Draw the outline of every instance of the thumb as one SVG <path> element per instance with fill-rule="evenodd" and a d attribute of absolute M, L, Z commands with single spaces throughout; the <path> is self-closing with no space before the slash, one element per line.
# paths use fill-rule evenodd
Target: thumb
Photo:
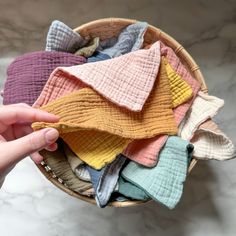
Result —
<path fill-rule="evenodd" d="M 10 159 L 9 162 L 14 163 L 19 161 L 25 157 L 33 153 L 41 150 L 47 147 L 51 144 L 55 143 L 59 136 L 59 134 L 57 130 L 52 128 L 46 128 L 32 133 L 16 140 L 8 142 L 5 143 L 7 152 L 8 159 Z M 9 148 L 7 148 L 8 145 Z"/>

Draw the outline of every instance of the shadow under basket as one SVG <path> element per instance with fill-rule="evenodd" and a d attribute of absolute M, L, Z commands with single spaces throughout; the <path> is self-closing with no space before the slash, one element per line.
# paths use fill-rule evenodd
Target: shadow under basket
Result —
<path fill-rule="evenodd" d="M 187 69 L 195 79 L 199 81 L 201 85 L 201 90 L 207 94 L 207 87 L 205 81 L 201 72 L 198 66 L 194 60 L 184 48 L 175 40 L 170 36 L 161 30 L 151 25 L 149 25 L 144 37 L 144 44 L 150 44 L 155 42 L 159 40 L 165 44 L 173 49 Z M 83 37 L 87 38 L 91 38 L 98 37 L 102 40 L 116 36 L 118 36 L 122 29 L 131 24 L 138 22 L 135 20 L 119 18 L 107 18 L 93 21 L 85 24 L 79 27 L 74 29 L 74 31 L 79 32 Z M 95 205 L 96 203 L 95 199 L 93 198 L 82 195 L 70 189 L 64 184 L 63 180 L 57 177 L 51 169 L 45 162 L 41 162 L 43 163 L 36 165 L 39 169 L 46 178 L 57 187 L 70 195 L 87 202 Z M 119 207 L 123 207 L 134 206 L 145 203 L 145 201 L 128 200 L 124 202 L 117 202 L 119 201 L 110 202 L 108 206 Z M 188 173 L 192 172 L 191 171 L 198 162 L 193 158 L 188 169 Z"/>

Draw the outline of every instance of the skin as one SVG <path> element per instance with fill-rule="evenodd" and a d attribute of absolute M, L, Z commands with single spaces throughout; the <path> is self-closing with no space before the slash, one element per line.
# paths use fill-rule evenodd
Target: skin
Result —
<path fill-rule="evenodd" d="M 2 184 L 6 176 L 14 167 L 17 163 L 26 157 L 30 155 L 32 160 L 36 163 L 40 163 L 44 158 L 37 152 L 43 149 L 46 149 L 50 151 L 55 151 L 57 148 L 57 144 L 55 143 L 59 136 L 58 130 L 52 128 L 48 128 L 33 132 L 31 125 L 32 123 L 37 121 L 52 122 L 59 122 L 59 117 L 41 110 L 35 109 L 31 107 L 26 104 L 16 104 L 10 105 L 0 106 L 0 187 Z"/>

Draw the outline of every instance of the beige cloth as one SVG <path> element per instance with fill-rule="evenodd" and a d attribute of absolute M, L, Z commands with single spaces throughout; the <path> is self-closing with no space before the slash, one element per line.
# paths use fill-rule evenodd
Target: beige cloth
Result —
<path fill-rule="evenodd" d="M 192 142 L 194 146 L 194 150 L 193 154 L 196 159 L 206 159 L 225 160 L 230 159 L 235 157 L 235 150 L 234 146 L 232 142 L 218 127 L 210 118 L 209 120 L 205 121 L 196 131 L 194 134 L 193 138 L 191 140 L 191 144 Z"/>

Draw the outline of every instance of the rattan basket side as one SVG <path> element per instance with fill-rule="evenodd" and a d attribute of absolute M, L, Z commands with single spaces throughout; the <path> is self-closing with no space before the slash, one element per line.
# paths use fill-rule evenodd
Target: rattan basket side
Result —
<path fill-rule="evenodd" d="M 179 57 L 181 61 L 192 75 L 196 79 L 200 82 L 202 91 L 207 93 L 207 86 L 205 82 L 204 78 L 198 66 L 194 60 L 181 44 L 180 44 L 174 39 L 166 33 L 159 29 L 151 25 L 150 24 L 144 38 L 144 44 L 148 44 L 153 43 L 158 40 L 160 40 L 168 46 L 172 48 L 176 53 Z M 97 20 L 84 24 L 79 27 L 74 29 L 74 31 L 79 32 L 83 37 L 87 38 L 98 37 L 102 40 L 113 37 L 118 35 L 121 30 L 128 25 L 137 22 L 136 20 L 127 19 L 119 18 L 106 18 L 104 19 Z M 46 163 L 42 162 L 41 164 L 37 165 L 39 169 L 46 178 L 57 187 L 68 194 L 72 196 L 92 204 L 96 204 L 95 199 L 82 195 L 67 188 L 63 181 L 57 177 Z M 127 201 L 125 202 L 111 202 L 108 206 L 118 207 L 122 207 L 135 206 L 146 202 L 142 201 Z M 197 162 L 194 158 L 190 164 L 188 171 L 190 173 L 192 169 L 193 169 Z"/>

